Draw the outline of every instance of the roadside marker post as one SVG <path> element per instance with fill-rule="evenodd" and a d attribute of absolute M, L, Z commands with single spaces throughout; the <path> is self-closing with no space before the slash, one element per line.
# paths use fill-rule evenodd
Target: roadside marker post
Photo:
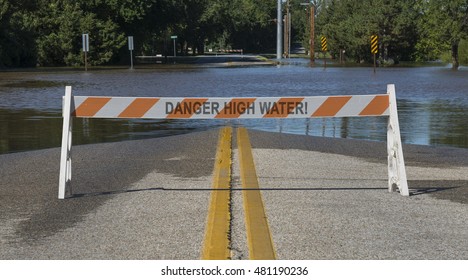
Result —
<path fill-rule="evenodd" d="M 134 49 L 134 47 L 133 36 L 128 36 L 128 45 L 130 53 L 131 69 L 133 69 L 133 53 L 132 53 Z"/>
<path fill-rule="evenodd" d="M 171 36 L 172 41 L 173 39 L 173 44 L 174 60 L 174 65 L 176 62 L 175 63 L 176 55 L 176 39 L 179 37 L 175 35 L 173 35 L 174 36 Z"/>
<path fill-rule="evenodd" d="M 321 48 L 323 53 L 324 59 L 324 68 L 326 68 L 326 52 L 328 51 L 327 38 L 325 36 L 321 36 Z"/>
<path fill-rule="evenodd" d="M 373 54 L 374 66 L 374 73 L 376 73 L 376 55 L 378 52 L 378 36 L 376 35 L 372 35 L 371 38 L 371 53 Z"/>
<path fill-rule="evenodd" d="M 129 97 L 79 96 L 73 96 L 71 87 L 67 85 L 63 102 L 63 125 L 59 191 L 59 200 L 72 195 L 71 187 L 72 163 L 71 151 L 72 147 L 72 117 L 85 118 L 114 118 L 137 119 L 216 119 L 307 118 L 365 117 L 376 116 L 388 117 L 387 134 L 388 178 L 388 187 L 390 192 L 399 190 L 400 194 L 408 197 L 409 193 L 402 148 L 396 100 L 395 86 L 391 84 L 387 86 L 387 94 L 330 96 L 278 97 L 247 97 L 235 98 L 225 97 L 213 98 L 209 97 L 203 98 Z"/>
<path fill-rule="evenodd" d="M 87 72 L 87 54 L 89 51 L 89 34 L 82 34 L 82 43 L 84 55 L 85 72 L 86 70 Z"/>

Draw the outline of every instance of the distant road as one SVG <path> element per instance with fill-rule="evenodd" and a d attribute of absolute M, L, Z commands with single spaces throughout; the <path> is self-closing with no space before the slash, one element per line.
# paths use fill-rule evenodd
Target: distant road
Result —
<path fill-rule="evenodd" d="M 169 56 L 167 58 L 167 66 L 173 65 L 175 60 L 175 64 L 184 64 L 202 66 L 200 65 L 209 66 L 249 66 L 259 65 L 257 66 L 265 65 L 274 65 L 277 63 L 257 55 L 247 54 L 218 54 L 213 53 L 208 55 L 186 56 L 175 56 L 177 57 Z M 141 64 L 155 64 L 165 62 L 166 58 L 163 56 L 141 56 L 137 57 L 137 61 Z"/>

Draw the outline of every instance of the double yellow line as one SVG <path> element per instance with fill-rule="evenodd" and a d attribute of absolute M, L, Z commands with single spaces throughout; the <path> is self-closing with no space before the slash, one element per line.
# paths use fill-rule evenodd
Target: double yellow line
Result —
<path fill-rule="evenodd" d="M 226 127 L 221 129 L 216 156 L 215 163 L 210 204 L 207 221 L 207 225 L 205 235 L 205 241 L 202 254 L 202 259 L 229 259 L 231 255 L 230 248 L 230 229 L 231 213 L 230 209 L 231 195 L 231 167 L 232 163 L 231 156 L 231 143 L 232 127 Z"/>
<path fill-rule="evenodd" d="M 212 260 L 231 259 L 231 201 L 232 139 L 232 128 L 227 127 L 221 129 L 216 156 L 213 181 L 213 190 L 211 196 L 203 249 L 202 254 L 202 259 Z M 244 206 L 246 228 L 247 232 L 247 239 L 250 259 L 261 260 L 276 259 L 276 255 L 264 208 L 262 197 L 260 191 L 253 158 L 252 150 L 247 131 L 245 128 L 237 128 L 237 142 L 239 151 L 240 169 Z"/>

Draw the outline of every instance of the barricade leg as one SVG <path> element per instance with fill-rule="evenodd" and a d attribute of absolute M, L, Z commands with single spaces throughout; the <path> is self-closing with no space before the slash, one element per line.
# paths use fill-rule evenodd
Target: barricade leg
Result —
<path fill-rule="evenodd" d="M 65 95 L 63 99 L 63 124 L 62 137 L 61 156 L 60 167 L 59 186 L 58 199 L 64 199 L 68 195 L 72 194 L 71 188 L 72 164 L 71 160 L 72 140 L 72 127 L 71 114 L 72 94 L 72 90 L 71 86 L 67 86 L 65 91 Z"/>
<path fill-rule="evenodd" d="M 401 195 L 405 196 L 409 196 L 409 191 L 407 181 L 404 159 L 403 155 L 400 131 L 397 108 L 396 99 L 395 87 L 392 83 L 387 86 L 387 92 L 389 95 L 389 115 L 387 131 L 387 140 L 388 162 L 388 179 L 389 191 L 393 192 L 398 189 Z"/>

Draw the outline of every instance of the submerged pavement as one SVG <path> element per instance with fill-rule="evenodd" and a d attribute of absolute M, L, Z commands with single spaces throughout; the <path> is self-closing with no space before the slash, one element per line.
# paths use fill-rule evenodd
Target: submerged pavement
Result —
<path fill-rule="evenodd" d="M 79 146 L 73 147 L 73 197 L 65 200 L 57 200 L 60 150 L 58 148 L 22 153 L 0 155 L 0 259 L 200 259 L 212 185 L 212 177 L 219 131 L 215 130 L 154 139 Z M 411 196 L 405 197 L 387 191 L 386 143 L 271 133 L 249 130 L 256 170 L 273 241 L 278 259 L 468 259 L 468 149 L 403 145 Z M 232 259 L 248 259 L 238 164 L 237 144 L 233 136 L 232 219 Z"/>

